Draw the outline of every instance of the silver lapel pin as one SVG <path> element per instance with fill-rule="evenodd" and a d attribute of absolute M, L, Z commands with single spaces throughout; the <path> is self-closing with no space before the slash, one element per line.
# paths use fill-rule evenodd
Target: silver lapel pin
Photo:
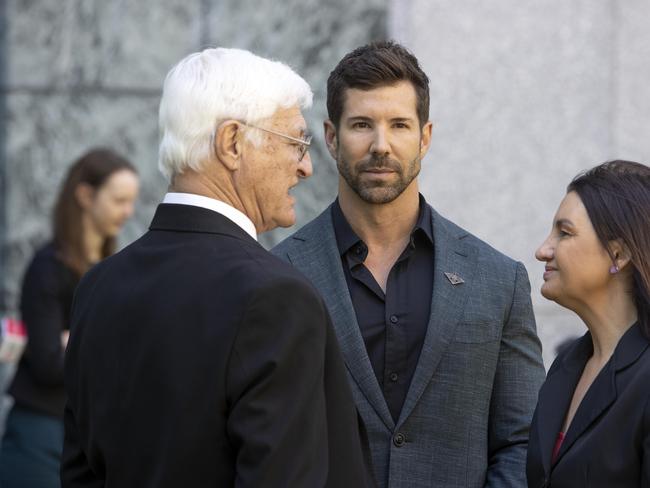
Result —
<path fill-rule="evenodd" d="M 458 285 L 464 283 L 464 281 L 461 277 L 454 273 L 448 272 L 444 272 L 444 274 L 448 280 L 449 280 L 452 285 Z"/>

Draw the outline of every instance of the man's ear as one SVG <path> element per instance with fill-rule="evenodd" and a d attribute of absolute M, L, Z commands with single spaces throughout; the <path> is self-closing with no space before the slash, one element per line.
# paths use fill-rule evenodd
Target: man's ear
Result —
<path fill-rule="evenodd" d="M 616 239 L 609 242 L 609 250 L 614 259 L 614 263 L 619 270 L 623 270 L 631 261 L 631 252 L 628 246 L 624 243 L 622 239 Z"/>
<path fill-rule="evenodd" d="M 87 183 L 82 182 L 77 185 L 74 191 L 76 200 L 82 209 L 86 210 L 90 208 L 93 202 L 95 194 L 95 190 L 92 186 Z"/>
<path fill-rule="evenodd" d="M 325 140 L 328 151 L 334 160 L 337 160 L 338 154 L 338 148 L 337 131 L 334 125 L 331 120 L 327 119 L 323 123 Z"/>
<path fill-rule="evenodd" d="M 244 136 L 242 123 L 236 120 L 227 120 L 218 125 L 216 130 L 213 142 L 213 150 L 216 156 L 228 170 L 233 171 L 238 170 L 240 166 L 243 147 L 244 144 L 243 139 Z"/>
<path fill-rule="evenodd" d="M 433 125 L 431 121 L 427 121 L 421 130 L 420 153 L 420 158 L 424 158 L 431 144 L 432 132 Z"/>

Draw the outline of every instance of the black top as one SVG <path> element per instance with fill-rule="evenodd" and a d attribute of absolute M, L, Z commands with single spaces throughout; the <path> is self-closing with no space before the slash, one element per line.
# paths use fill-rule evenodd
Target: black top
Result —
<path fill-rule="evenodd" d="M 385 293 L 364 264 L 368 251 L 366 244 L 353 231 L 342 212 L 337 199 L 332 206 L 332 218 L 338 246 L 348 287 L 358 322 L 372 366 L 393 418 L 397 421 L 416 368 L 429 321 L 434 271 L 434 246 L 431 211 L 421 194 L 418 219 L 410 237 L 410 241 L 389 273 Z"/>
<path fill-rule="evenodd" d="M 252 487 L 365 487 L 367 473 L 362 454 L 358 418 L 333 330 L 323 300 L 300 273 L 271 254 L 229 219 L 211 210 L 187 205 L 163 204 L 158 207 L 149 232 L 122 251 L 98 264 L 85 276 L 77 289 L 65 366 L 67 402 L 64 418 L 65 436 L 61 470 L 63 488 L 101 486 L 105 488 Z"/>
<path fill-rule="evenodd" d="M 20 306 L 22 318 L 27 329 L 28 339 L 25 351 L 20 361 L 13 381 L 9 389 L 9 394 L 15 398 L 15 405 L 53 416 L 62 417 L 65 403 L 65 396 L 63 384 L 63 359 L 64 351 L 61 341 L 61 333 L 69 328 L 72 299 L 78 280 L 74 272 L 65 265 L 57 256 L 56 249 L 51 242 L 36 252 L 28 267 L 23 280 Z"/>

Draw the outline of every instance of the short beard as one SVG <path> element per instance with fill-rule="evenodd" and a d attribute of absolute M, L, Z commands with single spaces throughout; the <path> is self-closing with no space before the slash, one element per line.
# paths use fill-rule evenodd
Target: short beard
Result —
<path fill-rule="evenodd" d="M 340 174 L 349 186 L 364 202 L 374 204 L 383 204 L 391 202 L 401 195 L 404 191 L 418 175 L 421 167 L 419 156 L 410 161 L 404 170 L 399 162 L 386 156 L 372 156 L 369 160 L 359 163 L 353 172 L 350 164 L 342 159 L 339 154 L 337 161 L 337 167 Z M 397 180 L 393 182 L 373 181 L 362 181 L 360 174 L 371 169 L 389 169 L 395 172 Z"/>

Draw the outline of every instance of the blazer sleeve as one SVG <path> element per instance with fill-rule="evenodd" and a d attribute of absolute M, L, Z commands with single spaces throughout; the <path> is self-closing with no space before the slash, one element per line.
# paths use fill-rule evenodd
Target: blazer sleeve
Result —
<path fill-rule="evenodd" d="M 283 278 L 258 288 L 249 303 L 232 348 L 227 377 L 227 393 L 229 408 L 227 431 L 236 459 L 236 487 L 277 487 L 284 486 L 312 488 L 325 486 L 328 472 L 328 444 L 324 386 L 324 371 L 326 316 L 322 305 L 312 289 L 299 280 Z"/>
<path fill-rule="evenodd" d="M 490 408 L 489 433 L 489 465 L 485 486 L 491 488 L 519 487 L 526 486 L 525 466 L 530 424 L 537 400 L 538 393 L 545 376 L 541 352 L 541 344 L 536 332 L 536 327 L 530 295 L 530 285 L 525 267 L 521 263 L 517 263 L 514 291 L 510 310 L 503 328 Z"/>
<path fill-rule="evenodd" d="M 64 439 L 61 460 L 60 472 L 61 488 L 103 488 L 105 484 L 104 475 L 93 470 L 86 449 L 87 443 L 80 434 L 78 425 L 79 419 L 75 412 L 79 403 L 78 378 L 79 370 L 77 366 L 80 346 L 82 340 L 83 328 L 77 327 L 72 330 L 66 355 L 64 371 L 65 375 L 66 401 L 63 420 L 64 428 Z M 83 313 L 89 286 L 83 286 L 83 281 L 90 282 L 89 277 L 95 273 L 91 270 L 82 281 L 82 285 L 78 287 L 73 300 L 72 313 L 77 316 Z M 72 322 L 80 323 L 73 318 Z"/>
<path fill-rule="evenodd" d="M 61 488 L 103 488 L 105 485 L 105 480 L 92 470 L 85 453 L 82 448 L 82 442 L 79 437 L 76 423 L 70 406 L 67 404 L 64 412 L 64 426 L 65 432 L 63 449 L 60 473 L 61 473 Z"/>

